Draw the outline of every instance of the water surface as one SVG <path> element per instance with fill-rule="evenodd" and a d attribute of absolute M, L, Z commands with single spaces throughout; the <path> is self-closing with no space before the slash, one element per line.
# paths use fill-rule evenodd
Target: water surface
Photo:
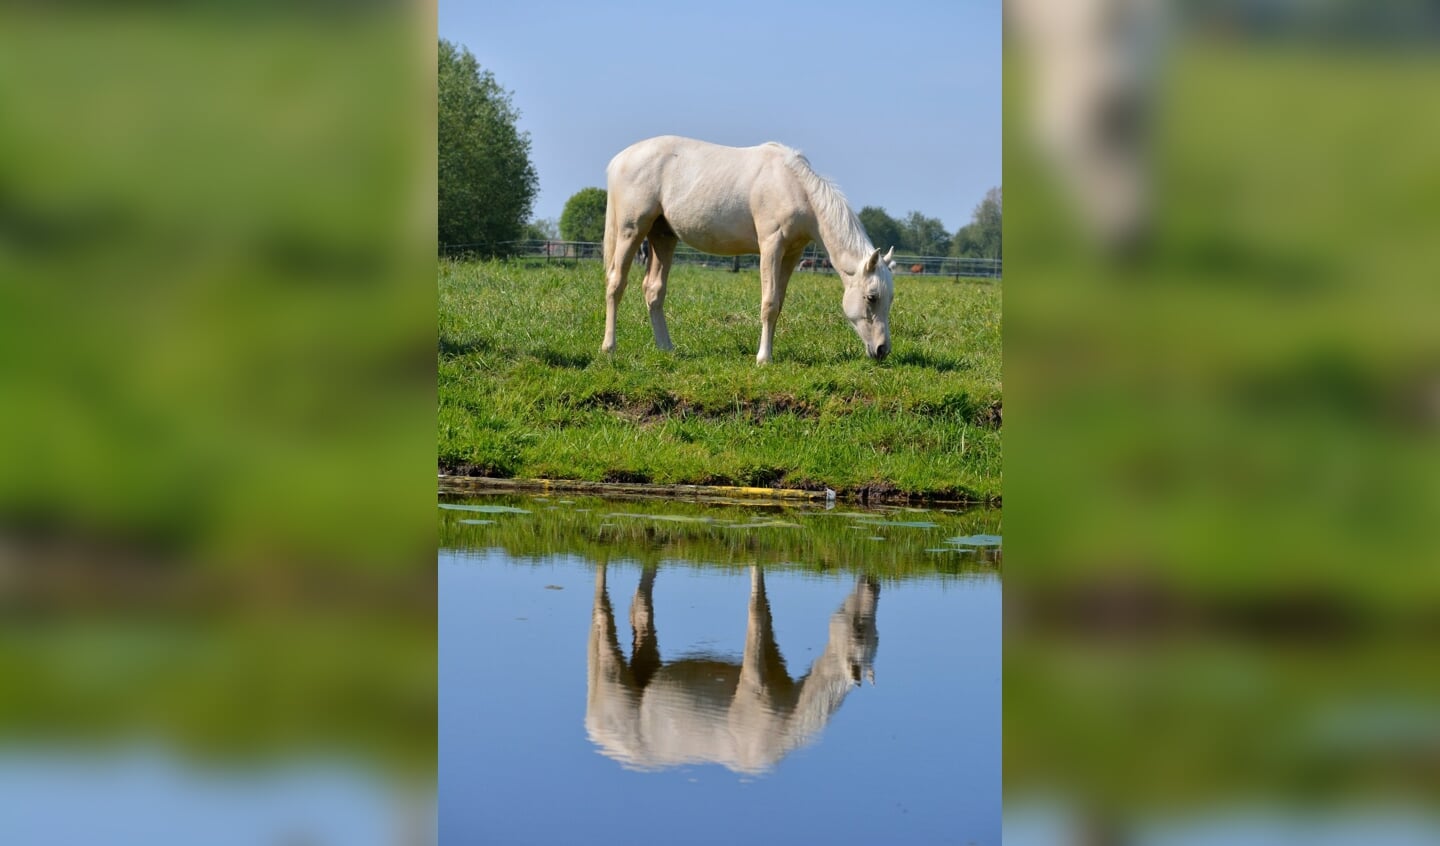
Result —
<path fill-rule="evenodd" d="M 776 843 L 999 843 L 1000 824 L 1000 512 L 808 510 L 544 497 L 442 499 L 439 580 L 440 761 L 439 824 L 441 843 Z"/>

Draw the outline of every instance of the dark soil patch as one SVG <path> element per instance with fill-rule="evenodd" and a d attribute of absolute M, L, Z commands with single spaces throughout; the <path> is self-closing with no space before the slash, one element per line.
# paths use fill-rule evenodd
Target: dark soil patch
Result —
<path fill-rule="evenodd" d="M 649 474 L 642 471 L 635 471 L 619 469 L 607 470 L 601 480 L 607 483 L 647 483 L 651 482 L 652 478 Z"/>
<path fill-rule="evenodd" d="M 972 422 L 977 426 L 993 429 L 1001 429 L 1003 414 L 1001 401 L 997 400 L 988 407 L 977 413 Z"/>
<path fill-rule="evenodd" d="M 873 503 L 907 501 L 910 495 L 897 488 L 894 484 L 887 481 L 876 481 L 846 492 L 859 499 L 860 502 L 868 504 Z"/>
<path fill-rule="evenodd" d="M 438 467 L 439 472 L 447 475 L 477 478 L 509 478 L 514 474 L 492 464 L 478 464 L 466 462 L 447 462 L 441 461 Z"/>
<path fill-rule="evenodd" d="M 605 409 L 640 425 L 647 425 L 674 418 L 695 418 L 705 420 L 747 419 L 757 425 L 771 417 L 787 414 L 810 419 L 819 418 L 819 411 L 813 404 L 789 394 L 742 399 L 725 404 L 708 405 L 666 393 L 653 396 L 636 397 L 613 391 L 605 391 L 585 397 L 576 403 L 577 407 Z"/>

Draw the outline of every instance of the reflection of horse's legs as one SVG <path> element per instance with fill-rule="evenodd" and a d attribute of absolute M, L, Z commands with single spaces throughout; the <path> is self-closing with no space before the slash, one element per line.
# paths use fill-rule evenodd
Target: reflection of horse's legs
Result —
<path fill-rule="evenodd" d="M 678 240 L 662 219 L 650 231 L 651 256 L 644 283 L 644 290 L 649 311 L 653 334 L 657 348 L 667 351 L 673 349 L 663 309 L 669 274 Z"/>
<path fill-rule="evenodd" d="M 619 647 L 617 631 L 606 585 L 606 567 L 601 563 L 596 569 L 591 631 L 589 639 L 589 665 L 592 692 L 597 678 L 612 680 L 622 679 L 625 674 L 625 665 Z"/>
<path fill-rule="evenodd" d="M 790 681 L 783 658 L 774 637 L 771 611 L 764 584 L 763 573 L 758 566 L 751 566 L 752 583 L 745 645 L 742 659 L 741 678 L 742 687 L 749 686 L 767 696 L 772 696 L 788 687 Z"/>
<path fill-rule="evenodd" d="M 630 612 L 630 619 L 633 633 L 631 663 L 631 670 L 638 688 L 643 689 L 660 666 L 660 655 L 658 647 L 658 637 L 654 624 L 654 614 L 652 594 L 656 568 L 652 566 L 643 569 Z"/>

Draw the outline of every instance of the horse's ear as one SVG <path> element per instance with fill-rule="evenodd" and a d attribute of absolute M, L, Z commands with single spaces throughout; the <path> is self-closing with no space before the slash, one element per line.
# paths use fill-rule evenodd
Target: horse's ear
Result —
<path fill-rule="evenodd" d="M 880 251 L 877 247 L 869 256 L 862 267 L 861 273 L 865 274 L 872 273 L 875 269 L 880 256 Z"/>
<path fill-rule="evenodd" d="M 892 261 L 894 252 L 894 246 L 892 245 L 882 258 L 883 261 L 894 266 Z"/>

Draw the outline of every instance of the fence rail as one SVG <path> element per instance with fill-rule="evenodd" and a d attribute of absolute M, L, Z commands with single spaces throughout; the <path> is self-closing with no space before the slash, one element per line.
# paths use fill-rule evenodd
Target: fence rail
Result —
<path fill-rule="evenodd" d="M 908 255 L 895 255 L 895 275 L 922 275 L 993 279 L 1002 279 L 1002 260 L 986 258 Z M 569 262 L 584 260 L 601 260 L 604 246 L 597 242 L 583 242 L 552 240 L 526 240 L 500 244 L 513 258 L 524 261 Z M 752 254 L 730 257 L 711 255 L 682 244 L 676 250 L 675 263 L 727 269 L 759 269 L 759 256 Z M 834 273 L 826 252 L 812 243 L 803 254 L 798 271 Z M 490 245 L 470 244 L 441 245 L 442 254 L 453 256 L 462 255 Z"/>

